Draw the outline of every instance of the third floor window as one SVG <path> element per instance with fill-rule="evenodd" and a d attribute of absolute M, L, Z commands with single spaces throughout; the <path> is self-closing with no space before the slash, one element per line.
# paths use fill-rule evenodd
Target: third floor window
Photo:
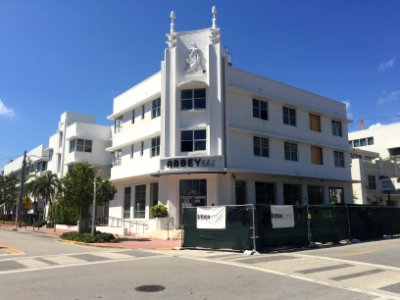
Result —
<path fill-rule="evenodd" d="M 253 117 L 258 118 L 265 120 L 268 120 L 268 102 L 256 99 L 253 98 Z"/>
<path fill-rule="evenodd" d="M 283 123 L 288 125 L 295 126 L 296 126 L 296 110 L 291 108 L 285 107 L 283 107 Z"/>
<path fill-rule="evenodd" d="M 206 91 L 205 87 L 200 89 L 186 89 L 181 91 L 181 110 L 195 110 L 206 109 Z"/>
<path fill-rule="evenodd" d="M 159 98 L 157 99 L 152 101 L 152 118 L 155 118 L 160 116 L 161 114 L 161 99 Z"/>

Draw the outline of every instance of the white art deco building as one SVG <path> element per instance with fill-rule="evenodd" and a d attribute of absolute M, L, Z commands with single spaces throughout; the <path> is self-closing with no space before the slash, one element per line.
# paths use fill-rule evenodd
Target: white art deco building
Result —
<path fill-rule="evenodd" d="M 346 108 L 344 104 L 237 68 L 232 65 L 230 56 L 223 48 L 220 41 L 220 31 L 216 23 L 216 11 L 213 7 L 212 28 L 183 32 L 175 32 L 175 14 L 171 12 L 171 22 L 164 59 L 161 63 L 162 70 L 114 98 L 113 112 L 108 118 L 114 121 L 112 144 L 107 150 L 113 153 L 113 166 L 111 170 L 111 179 L 118 191 L 114 200 L 110 202 L 110 217 L 131 220 L 149 222 L 149 208 L 158 202 L 167 205 L 170 217 L 174 219 L 175 228 L 180 226 L 182 208 L 190 206 L 241 204 L 324 204 L 340 202 L 353 203 L 347 132 Z"/>

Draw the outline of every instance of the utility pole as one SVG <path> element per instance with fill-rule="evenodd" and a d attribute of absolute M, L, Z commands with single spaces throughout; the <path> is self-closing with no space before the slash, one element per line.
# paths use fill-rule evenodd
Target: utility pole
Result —
<path fill-rule="evenodd" d="M 26 158 L 27 152 L 25 149 L 23 159 L 21 172 L 20 191 L 18 200 L 17 204 L 16 215 L 15 224 L 16 230 L 19 226 L 20 228 L 21 219 L 22 205 L 22 201 L 24 190 L 25 175 L 26 163 Z"/>
<path fill-rule="evenodd" d="M 93 184 L 94 184 L 93 194 L 92 215 L 92 221 L 91 232 L 91 236 L 94 237 L 95 231 L 95 227 L 96 209 L 96 202 L 97 184 L 97 177 L 95 176 Z"/>

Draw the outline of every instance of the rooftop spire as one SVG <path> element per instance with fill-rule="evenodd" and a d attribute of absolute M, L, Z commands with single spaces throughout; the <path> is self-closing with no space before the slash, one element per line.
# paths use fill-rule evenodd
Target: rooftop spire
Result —
<path fill-rule="evenodd" d="M 171 35 L 173 33 L 175 33 L 175 27 L 174 20 L 176 17 L 175 12 L 172 10 L 170 13 L 170 20 L 171 18 L 170 27 L 170 31 Z"/>
<path fill-rule="evenodd" d="M 212 28 L 215 29 L 217 28 L 216 20 L 216 16 L 217 12 L 216 6 L 212 6 L 212 10 L 211 11 L 213 16 L 212 21 Z"/>

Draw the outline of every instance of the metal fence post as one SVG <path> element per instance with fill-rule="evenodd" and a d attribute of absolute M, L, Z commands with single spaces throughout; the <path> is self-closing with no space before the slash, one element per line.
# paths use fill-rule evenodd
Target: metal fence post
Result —
<path fill-rule="evenodd" d="M 352 240 L 351 229 L 350 219 L 349 215 L 348 204 L 344 204 L 346 205 L 346 210 L 348 225 L 349 238 L 350 242 Z"/>
<path fill-rule="evenodd" d="M 252 204 L 252 211 L 253 227 L 253 251 L 256 251 L 256 233 L 255 216 L 255 204 Z"/>

